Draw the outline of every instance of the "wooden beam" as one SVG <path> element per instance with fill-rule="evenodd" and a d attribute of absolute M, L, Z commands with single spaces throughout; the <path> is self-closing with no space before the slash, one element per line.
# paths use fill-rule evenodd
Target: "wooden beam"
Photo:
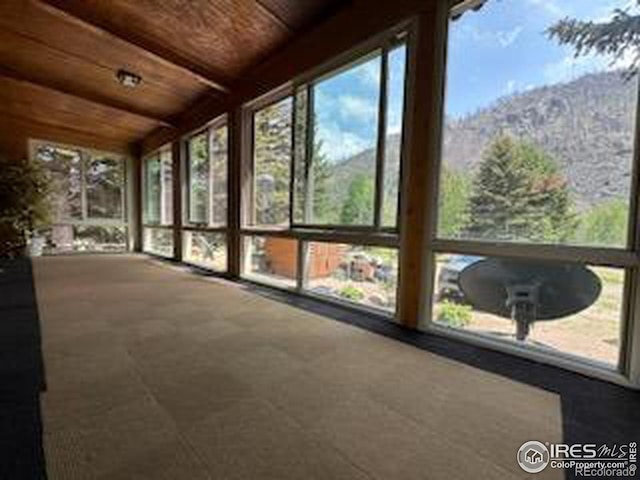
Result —
<path fill-rule="evenodd" d="M 376 3 L 374 8 L 369 0 L 356 0 L 320 24 L 304 33 L 265 61 L 247 72 L 240 82 L 232 84 L 232 94 L 222 99 L 205 99 L 198 103 L 198 107 L 184 112 L 176 118 L 177 130 L 173 132 L 167 129 L 159 128 L 143 139 L 141 145 L 143 151 L 148 152 L 179 137 L 189 131 L 195 129 L 216 117 L 248 101 L 272 90 L 288 82 L 307 71 L 335 58 L 376 35 L 422 12 L 432 11 L 439 0 L 398 0 Z"/>
<path fill-rule="evenodd" d="M 131 115 L 156 122 L 165 127 L 173 127 L 170 122 L 151 113 L 133 107 L 96 93 L 92 93 L 85 91 L 81 92 L 70 87 L 64 83 L 49 79 L 45 80 L 31 76 L 27 76 L 17 72 L 5 66 L 0 65 L 0 77 L 6 78 L 20 83 L 24 83 L 66 95 L 70 96 Z"/>
<path fill-rule="evenodd" d="M 401 220 L 400 224 L 401 238 L 399 263 L 400 267 L 398 291 L 398 320 L 409 328 L 416 328 L 424 315 L 430 315 L 431 298 L 427 298 L 433 278 L 433 269 L 425 267 L 432 261 L 428 247 L 433 232 L 434 224 L 432 201 L 436 200 L 427 192 L 433 192 L 438 179 L 437 168 L 440 151 L 440 130 L 443 94 L 445 49 L 443 40 L 445 35 L 447 14 L 446 2 L 439 2 L 434 12 L 421 14 L 417 20 L 417 27 L 412 33 L 414 41 L 410 43 L 407 108 L 403 165 Z"/>
<path fill-rule="evenodd" d="M 136 154 L 132 145 L 119 139 L 103 137 L 88 132 L 41 122 L 28 118 L 12 115 L 0 114 L 0 143 L 8 143 L 10 139 L 13 144 L 20 144 L 21 155 L 26 159 L 27 143 L 29 139 L 47 140 L 57 142 L 76 145 L 82 147 L 91 148 L 129 155 Z M 10 135 L 11 139 L 3 138 Z"/>
<path fill-rule="evenodd" d="M 136 26 L 132 25 L 130 29 L 119 28 L 104 20 L 88 14 L 71 2 L 63 0 L 35 0 L 54 14 L 76 24 L 97 34 L 109 37 L 113 40 L 123 42 L 137 48 L 145 55 L 163 64 L 177 69 L 206 85 L 222 93 L 228 93 L 229 89 L 221 72 L 212 72 L 208 69 L 188 59 L 163 45 L 152 42 L 145 38 L 136 31 Z"/>

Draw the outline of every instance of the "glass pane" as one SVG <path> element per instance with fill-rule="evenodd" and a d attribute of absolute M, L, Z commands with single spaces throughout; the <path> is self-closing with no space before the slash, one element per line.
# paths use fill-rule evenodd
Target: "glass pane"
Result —
<path fill-rule="evenodd" d="M 225 272 L 227 269 L 227 254 L 226 237 L 223 233 L 207 232 L 200 232 L 186 231 L 184 234 L 184 249 L 185 261 L 211 269 L 220 272 Z"/>
<path fill-rule="evenodd" d="M 86 182 L 87 209 L 88 217 L 94 219 L 122 219 L 123 213 L 124 164 L 121 160 L 102 156 L 88 158 L 85 174 Z"/>
<path fill-rule="evenodd" d="M 144 184 L 145 192 L 145 202 L 144 207 L 145 219 L 145 223 L 159 223 L 161 219 L 162 187 L 161 180 L 161 164 L 159 156 L 155 155 L 145 160 L 145 180 Z"/>
<path fill-rule="evenodd" d="M 188 151 L 189 167 L 188 177 L 189 179 L 189 221 L 193 223 L 208 223 L 209 183 L 210 183 L 209 162 L 207 143 L 207 134 L 203 133 L 190 138 L 187 144 Z"/>
<path fill-rule="evenodd" d="M 244 241 L 244 259 L 243 276 L 254 281 L 281 287 L 292 288 L 296 286 L 298 244 L 297 240 L 286 238 L 262 236 L 245 236 Z"/>
<path fill-rule="evenodd" d="M 311 205 L 306 207 L 307 217 L 304 223 L 315 224 L 356 225 L 372 225 L 374 217 L 375 183 L 381 59 L 378 55 L 373 58 L 316 84 L 312 87 L 313 127 L 313 149 L 310 155 L 312 164 L 308 166 L 306 202 Z"/>
<path fill-rule="evenodd" d="M 126 228 L 121 226 L 82 226 L 67 224 L 58 224 L 50 227 L 43 232 L 45 242 L 43 250 L 44 254 L 52 254 L 78 252 L 121 252 L 126 250 Z"/>
<path fill-rule="evenodd" d="M 397 250 L 389 248 L 333 243 L 310 242 L 305 245 L 307 249 L 305 267 L 305 289 L 316 294 L 391 312 L 395 311 L 398 267 Z"/>
<path fill-rule="evenodd" d="M 162 201 L 162 214 L 161 223 L 164 225 L 169 225 L 173 224 L 173 166 L 172 153 L 171 149 L 165 149 L 160 152 L 161 172 L 161 187 L 162 191 L 161 195 Z"/>
<path fill-rule="evenodd" d="M 300 224 L 305 222 L 305 218 L 311 218 L 310 213 L 305 213 L 305 205 L 310 205 L 310 203 L 305 201 L 306 167 L 307 138 L 308 102 L 308 88 L 305 86 L 297 89 L 295 97 L 294 128 L 294 135 L 295 139 L 294 146 L 294 206 L 293 213 L 295 222 Z"/>
<path fill-rule="evenodd" d="M 213 190 L 212 191 L 212 224 L 219 226 L 224 226 L 227 222 L 227 201 L 228 149 L 228 129 L 226 125 L 211 131 L 211 161 Z"/>
<path fill-rule="evenodd" d="M 82 219 L 81 187 L 82 179 L 82 162 L 80 152 L 75 150 L 44 145 L 38 148 L 35 158 L 44 165 L 48 171 L 50 184 L 50 192 L 48 202 L 51 209 L 52 222 L 61 222 L 74 219 Z"/>
<path fill-rule="evenodd" d="M 550 352 L 564 352 L 611 365 L 617 365 L 621 339 L 621 320 L 623 305 L 624 270 L 619 269 L 567 263 L 441 254 L 436 257 L 435 293 L 433 300 L 433 319 L 436 324 L 455 329 L 478 333 L 527 346 L 542 348 Z"/>
<path fill-rule="evenodd" d="M 390 51 L 388 55 L 388 64 L 386 129 L 384 183 L 382 213 L 381 217 L 383 226 L 394 228 L 397 224 L 401 152 L 401 144 L 403 125 L 406 58 L 406 46 L 402 45 Z"/>
<path fill-rule="evenodd" d="M 164 228 L 144 228 L 144 232 L 143 247 L 145 252 L 154 253 L 154 254 L 169 257 L 173 257 L 173 233 L 172 229 Z"/>
<path fill-rule="evenodd" d="M 606 2 L 563 1 L 551 8 L 542 1 L 519 2 L 490 0 L 477 9 L 472 9 L 450 22 L 442 170 L 440 180 L 438 235 L 444 238 L 618 247 L 626 246 L 638 84 L 638 77 L 625 75 L 636 54 L 631 49 L 617 56 L 585 50 L 581 56 L 572 44 L 562 45 L 550 31 L 563 31 L 570 37 L 570 23 L 558 23 L 566 17 L 580 21 L 609 22 L 615 9 L 632 5 L 625 0 Z"/>
<path fill-rule="evenodd" d="M 253 194 L 254 224 L 259 225 L 287 225 L 289 221 L 291 153 L 292 143 L 292 99 L 289 97 L 281 101 L 266 107 L 254 114 L 254 126 L 253 130 L 254 138 L 254 190 Z"/>

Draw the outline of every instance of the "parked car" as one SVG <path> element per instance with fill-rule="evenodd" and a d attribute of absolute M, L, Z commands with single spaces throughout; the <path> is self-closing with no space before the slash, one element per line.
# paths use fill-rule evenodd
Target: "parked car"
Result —
<path fill-rule="evenodd" d="M 451 255 L 440 268 L 438 279 L 438 289 L 437 294 L 439 299 L 447 298 L 462 302 L 465 302 L 464 294 L 459 285 L 459 276 L 462 271 L 469 266 L 483 259 L 482 257 L 467 255 Z"/>

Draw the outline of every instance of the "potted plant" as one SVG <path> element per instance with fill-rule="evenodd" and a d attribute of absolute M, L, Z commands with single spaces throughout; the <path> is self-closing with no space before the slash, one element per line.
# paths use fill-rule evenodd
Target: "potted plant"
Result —
<path fill-rule="evenodd" d="M 49 218 L 49 212 L 47 198 L 49 192 L 47 175 L 43 168 L 35 163 L 26 161 L 15 163 L 0 158 L 0 258 L 13 258 L 26 255 L 28 245 L 34 248 L 32 254 L 41 254 L 44 243 L 39 231 L 47 222 Z"/>

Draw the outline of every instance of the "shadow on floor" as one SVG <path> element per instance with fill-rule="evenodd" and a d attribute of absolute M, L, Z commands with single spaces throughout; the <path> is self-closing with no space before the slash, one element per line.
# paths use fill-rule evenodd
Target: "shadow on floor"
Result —
<path fill-rule="evenodd" d="M 31 264 L 26 258 L 16 260 L 0 260 L 0 479 L 22 480 L 39 479 L 46 479 L 46 467 L 42 441 L 42 425 L 40 407 L 40 393 L 45 390 L 44 368 L 41 347 L 41 334 Z"/>
<path fill-rule="evenodd" d="M 412 330 L 365 313 L 352 311 L 308 298 L 269 288 L 247 283 L 244 287 L 255 293 L 312 312 L 332 318 L 412 345 L 450 359 L 520 382 L 556 393 L 561 399 L 564 442 L 569 444 L 582 443 L 616 445 L 640 441 L 640 393 L 619 386 L 530 360 L 464 343 L 459 341 Z M 567 472 L 566 479 L 577 478 L 571 473 Z M 530 439 L 542 441 L 546 439 Z"/>

